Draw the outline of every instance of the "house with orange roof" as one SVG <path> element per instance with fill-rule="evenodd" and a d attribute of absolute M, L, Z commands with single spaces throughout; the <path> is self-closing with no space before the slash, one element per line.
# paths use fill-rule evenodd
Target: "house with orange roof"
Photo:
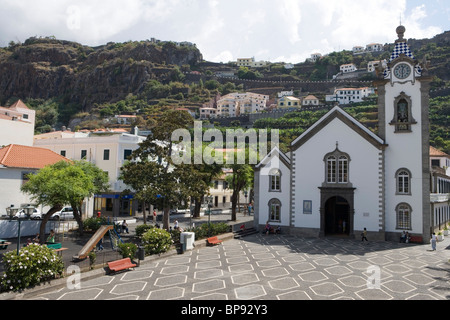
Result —
<path fill-rule="evenodd" d="M 9 107 L 0 107 L 0 147 L 11 144 L 15 144 L 33 146 L 33 140 L 35 121 L 35 111 L 28 108 L 20 99 Z"/>
<path fill-rule="evenodd" d="M 30 146 L 12 144 L 0 149 L 0 183 L 2 192 L 0 192 L 0 215 L 6 215 L 6 208 L 11 206 L 18 207 L 22 204 L 31 202 L 29 196 L 20 191 L 21 186 L 27 181 L 27 175 L 34 173 L 46 166 L 54 164 L 60 161 L 69 161 L 68 159 L 48 149 Z"/>
<path fill-rule="evenodd" d="M 302 99 L 302 106 L 318 106 L 320 103 L 319 99 L 315 96 L 313 95 L 309 95 Z"/>

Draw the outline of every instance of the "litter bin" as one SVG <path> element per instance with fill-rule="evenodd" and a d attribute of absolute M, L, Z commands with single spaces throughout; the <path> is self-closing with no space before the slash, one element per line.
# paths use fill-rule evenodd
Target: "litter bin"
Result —
<path fill-rule="evenodd" d="M 137 258 L 140 260 L 144 260 L 145 258 L 145 250 L 143 246 L 138 246 L 137 254 Z"/>
<path fill-rule="evenodd" d="M 192 250 L 194 249 L 195 233 L 191 232 L 182 232 L 180 236 L 180 243 L 182 244 L 182 248 L 183 252 L 187 250 Z"/>

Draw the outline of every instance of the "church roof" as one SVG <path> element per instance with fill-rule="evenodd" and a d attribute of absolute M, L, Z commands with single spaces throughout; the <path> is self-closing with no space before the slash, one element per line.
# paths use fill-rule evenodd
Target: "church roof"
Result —
<path fill-rule="evenodd" d="M 362 136 L 368 141 L 376 147 L 382 149 L 385 145 L 383 140 L 367 128 L 354 118 L 344 111 L 338 106 L 336 106 L 324 116 L 304 132 L 302 135 L 292 142 L 291 147 L 292 149 L 296 149 L 302 145 L 333 120 L 337 118 L 346 124 L 357 133 Z"/>
<path fill-rule="evenodd" d="M 266 165 L 271 157 L 276 153 L 278 154 L 282 162 L 289 168 L 290 168 L 290 159 L 277 147 L 276 147 L 272 149 L 261 162 L 257 165 L 256 165 L 255 169 L 259 169 L 261 166 Z"/>

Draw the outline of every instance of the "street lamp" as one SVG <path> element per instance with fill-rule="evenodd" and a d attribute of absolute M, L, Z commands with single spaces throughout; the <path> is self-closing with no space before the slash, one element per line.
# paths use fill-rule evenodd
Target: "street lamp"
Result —
<path fill-rule="evenodd" d="M 207 196 L 208 210 L 208 224 L 210 224 L 211 218 L 211 213 L 212 203 L 213 197 L 211 196 Z"/>
<path fill-rule="evenodd" d="M 21 222 L 24 221 L 29 220 L 31 215 L 34 211 L 34 207 L 30 206 L 25 207 L 21 209 L 19 208 L 14 208 L 13 205 L 10 207 L 6 208 L 7 214 L 8 214 L 10 218 L 10 222 L 14 219 L 16 218 L 17 211 L 20 214 L 17 216 L 18 226 L 18 230 L 17 249 L 17 255 L 19 255 L 20 247 L 21 227 Z M 20 211 L 24 211 L 22 212 L 25 213 L 25 218 L 21 218 Z"/>

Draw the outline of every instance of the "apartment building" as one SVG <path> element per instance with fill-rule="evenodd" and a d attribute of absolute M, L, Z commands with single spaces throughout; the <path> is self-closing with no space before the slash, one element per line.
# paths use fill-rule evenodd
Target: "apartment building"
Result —
<path fill-rule="evenodd" d="M 269 96 L 267 95 L 257 94 L 248 92 L 246 93 L 231 93 L 223 97 L 217 101 L 217 115 L 225 117 L 236 117 L 245 114 L 256 113 L 265 110 Z"/>
<path fill-rule="evenodd" d="M 340 66 L 340 71 L 344 74 L 357 71 L 357 69 L 356 65 L 352 63 L 353 64 L 345 64 Z"/>
<path fill-rule="evenodd" d="M 131 195 L 125 197 L 120 194 L 128 187 L 119 179 L 120 173 L 120 169 L 128 158 L 139 146 L 146 138 L 141 136 L 109 130 L 89 132 L 79 132 L 61 131 L 38 135 L 34 136 L 34 146 L 48 149 L 60 155 L 73 160 L 85 160 L 94 164 L 104 171 L 108 173 L 110 185 L 110 192 L 97 195 L 94 198 L 94 212 L 100 212 L 105 216 L 115 217 L 133 215 L 138 206 L 137 201 L 133 201 L 133 196 Z"/>
<path fill-rule="evenodd" d="M 361 102 L 375 92 L 373 88 L 369 87 L 364 87 L 360 88 L 341 88 L 335 90 L 333 95 L 326 95 L 326 102 L 337 102 L 340 104 L 347 104 Z"/>

